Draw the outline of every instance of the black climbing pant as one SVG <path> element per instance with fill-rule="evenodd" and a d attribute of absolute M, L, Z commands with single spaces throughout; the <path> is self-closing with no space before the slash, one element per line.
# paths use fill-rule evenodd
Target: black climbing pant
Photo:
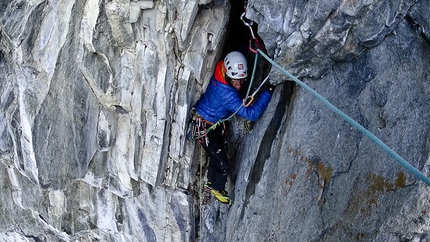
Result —
<path fill-rule="evenodd" d="M 207 133 L 207 142 L 200 143 L 201 144 L 209 156 L 210 158 L 207 177 L 209 182 L 211 182 L 213 188 L 218 191 L 221 191 L 225 189 L 225 185 L 227 180 L 227 176 L 229 171 L 229 161 L 225 151 L 224 144 L 223 126 L 219 125 L 213 130 Z"/>

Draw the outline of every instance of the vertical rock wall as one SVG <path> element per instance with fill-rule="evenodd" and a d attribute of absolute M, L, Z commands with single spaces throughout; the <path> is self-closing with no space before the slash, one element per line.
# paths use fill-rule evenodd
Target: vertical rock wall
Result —
<path fill-rule="evenodd" d="M 294 85 L 292 96 L 284 86 L 276 95 L 287 96 L 289 101 L 282 101 L 275 107 L 271 106 L 254 130 L 261 139 L 246 138 L 241 145 L 240 167 L 234 188 L 236 203 L 225 216 L 226 226 L 218 230 L 226 230 L 225 241 L 427 241 L 429 237 L 429 187 L 415 177 L 375 144 L 338 116 L 303 88 Z M 429 81 L 430 47 L 403 18 L 407 11 L 429 29 L 428 3 L 424 1 L 314 1 L 300 2 L 290 1 L 281 5 L 276 1 L 249 1 L 247 16 L 259 23 L 259 33 L 276 62 L 301 79 L 307 84 L 378 137 L 411 164 L 428 176 L 429 152 Z M 281 72 L 272 70 L 272 81 L 282 83 L 289 80 Z M 264 149 L 270 149 L 269 155 Z"/>
<path fill-rule="evenodd" d="M 233 167 L 226 187 L 236 202 L 231 208 L 212 199 L 198 201 L 199 161 L 204 159 L 194 142 L 186 142 L 185 135 L 189 109 L 204 90 L 215 63 L 224 51 L 225 39 L 243 38 L 242 33 L 227 29 L 231 9 L 242 8 L 242 3 L 222 1 L 82 0 L 14 0 L 0 3 L 0 191 L 0 241 L 347 241 L 428 241 L 430 189 L 404 169 L 374 144 L 303 89 L 297 86 L 276 69 L 271 70 L 271 82 L 279 84 L 269 107 L 250 133 L 244 131 L 241 118 L 233 118 L 229 144 Z M 282 1 L 248 1 L 246 17 L 258 24 L 258 33 L 274 60 L 324 96 L 332 103 L 368 129 L 404 158 L 427 175 L 429 158 L 429 74 L 430 48 L 403 18 L 408 11 L 430 29 L 428 5 L 425 1 Z"/>
<path fill-rule="evenodd" d="M 195 237 L 194 220 L 195 215 L 193 198 L 187 190 L 194 179 L 193 162 L 194 144 L 184 142 L 189 108 L 203 89 L 225 37 L 225 29 L 229 16 L 229 5 L 221 1 L 216 5 L 202 1 L 167 1 L 94 0 L 88 1 L 50 0 L 16 1 L 1 3 L 0 48 L 1 87 L 0 146 L 1 201 L 0 206 L 0 241 L 186 241 Z"/>

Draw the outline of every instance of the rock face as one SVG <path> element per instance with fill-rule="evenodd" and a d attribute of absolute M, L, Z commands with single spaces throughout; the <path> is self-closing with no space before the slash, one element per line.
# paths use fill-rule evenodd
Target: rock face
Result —
<path fill-rule="evenodd" d="M 296 85 L 279 70 L 272 67 L 271 82 L 278 85 L 268 109 L 248 133 L 244 130 L 241 118 L 235 117 L 231 122 L 230 152 L 232 167 L 227 189 L 236 201 L 231 208 L 201 194 L 205 159 L 198 144 L 186 140 L 188 112 L 204 90 L 216 62 L 228 51 L 250 38 L 250 31 L 239 18 L 245 3 L 224 1 L 80 0 L 13 0 L 0 3 L 0 159 L 0 241 L 410 241 L 429 241 L 430 188 L 406 170 L 370 140 L 334 113 L 306 90 Z M 429 80 L 430 48 L 403 18 L 409 12 L 425 27 L 430 26 L 428 3 L 424 1 L 298 1 L 250 0 L 247 4 L 245 17 L 256 23 L 252 27 L 275 62 L 300 79 L 375 135 L 424 174 L 429 175 L 430 127 L 430 84 Z"/>

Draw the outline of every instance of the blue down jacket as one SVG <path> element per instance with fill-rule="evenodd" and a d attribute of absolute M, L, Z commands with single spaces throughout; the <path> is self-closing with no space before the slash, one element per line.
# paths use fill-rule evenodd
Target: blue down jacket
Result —
<path fill-rule="evenodd" d="M 261 94 L 259 98 L 254 104 L 247 107 L 242 106 L 242 99 L 236 89 L 229 85 L 225 79 L 223 69 L 223 61 L 219 61 L 215 69 L 215 73 L 211 79 L 206 91 L 195 105 L 196 112 L 204 119 L 212 123 L 216 123 L 220 120 L 228 117 L 239 109 L 237 113 L 240 116 L 251 121 L 255 121 L 260 117 L 267 107 L 271 99 L 271 95 L 269 92 L 265 91 Z"/>

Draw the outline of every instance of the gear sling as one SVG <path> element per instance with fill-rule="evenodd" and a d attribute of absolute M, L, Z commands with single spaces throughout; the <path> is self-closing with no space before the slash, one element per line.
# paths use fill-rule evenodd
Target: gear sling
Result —
<path fill-rule="evenodd" d="M 219 191 L 223 191 L 227 178 L 229 167 L 228 157 L 227 156 L 224 147 L 225 133 L 226 127 L 225 122 L 218 122 L 214 124 L 204 119 L 193 109 L 191 111 L 191 117 L 189 125 L 188 134 L 188 139 L 197 139 L 202 146 L 210 157 L 209 165 L 208 170 L 208 177 L 211 177 L 212 186 L 215 190 Z"/>

